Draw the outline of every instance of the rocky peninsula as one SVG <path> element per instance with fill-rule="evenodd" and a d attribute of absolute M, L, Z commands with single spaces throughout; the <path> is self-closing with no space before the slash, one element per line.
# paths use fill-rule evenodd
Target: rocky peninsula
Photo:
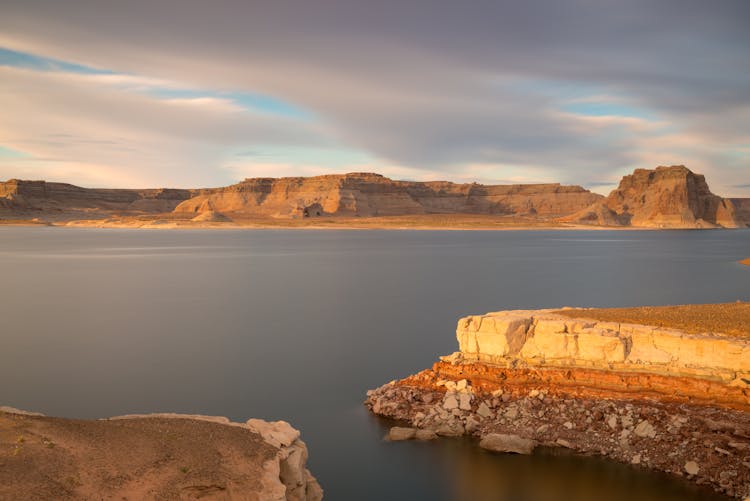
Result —
<path fill-rule="evenodd" d="M 473 436 L 479 440 L 479 446 L 492 451 L 531 454 L 536 447 L 564 447 L 582 454 L 601 455 L 626 463 L 671 473 L 737 498 L 750 497 L 750 303 L 609 309 L 513 310 L 460 318 L 456 329 L 459 351 L 442 358 L 431 368 L 368 392 L 366 406 L 376 414 L 405 422 L 389 432 L 390 440 L 429 439 L 438 436 Z"/>
<path fill-rule="evenodd" d="M 170 414 L 120 416 L 102 420 L 80 420 L 49 417 L 0 406 L 0 499 L 233 499 L 253 501 L 319 501 L 324 493 L 306 467 L 308 451 L 297 430 L 284 421 L 268 422 L 252 418 L 245 423 L 234 423 L 222 417 Z"/>
<path fill-rule="evenodd" d="M 443 181 L 419 182 L 393 180 L 375 173 L 354 173 L 308 177 L 250 178 L 226 187 L 186 189 L 106 189 L 84 188 L 64 183 L 12 179 L 0 184 L 0 224 L 43 224 L 61 226 L 166 228 L 204 228 L 249 227 L 322 228 L 497 229 L 512 228 L 736 228 L 750 226 L 750 204 L 744 199 L 726 199 L 711 193 L 703 177 L 682 166 L 669 166 L 653 170 L 639 169 L 622 180 L 619 187 L 606 198 L 576 185 L 544 184 L 487 185 L 475 183 L 460 184 Z"/>

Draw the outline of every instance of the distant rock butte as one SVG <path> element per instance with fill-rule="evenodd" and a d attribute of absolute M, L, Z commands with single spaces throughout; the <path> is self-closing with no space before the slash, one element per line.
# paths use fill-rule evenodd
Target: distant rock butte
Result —
<path fill-rule="evenodd" d="M 140 222 L 153 220 L 180 221 L 192 224 L 218 224 L 235 221 L 330 217 L 351 218 L 445 215 L 480 216 L 520 216 L 531 222 L 554 225 L 565 223 L 606 226 L 701 228 L 706 227 L 743 227 L 750 224 L 750 199 L 724 199 L 711 193 L 702 176 L 693 173 L 683 166 L 672 166 L 649 171 L 640 169 L 623 179 L 619 187 L 606 198 L 577 186 L 553 184 L 483 185 L 477 183 L 459 184 L 444 181 L 424 182 L 396 181 L 375 173 L 355 173 L 309 177 L 251 178 L 227 187 L 196 189 L 89 189 L 63 183 L 11 180 L 0 184 L 0 217 L 7 220 L 82 221 L 137 217 Z"/>
<path fill-rule="evenodd" d="M 425 214 L 495 214 L 499 215 L 522 214 L 545 216 L 557 216 L 569 214 L 597 200 L 602 197 L 577 186 L 562 186 L 557 184 L 503 185 L 457 184 L 443 181 L 431 182 L 394 181 L 378 174 L 368 173 L 352 173 L 341 175 L 328 175 L 311 177 L 265 178 L 247 179 L 237 184 L 223 188 L 199 190 L 196 196 L 179 204 L 174 211 L 178 213 L 198 213 L 211 210 L 227 214 L 246 214 L 282 217 L 356 216 L 362 217 Z"/>
<path fill-rule="evenodd" d="M 744 227 L 750 224 L 750 203 L 746 204 L 745 199 L 725 199 L 711 193 L 703 175 L 694 173 L 682 165 L 665 167 L 661 166 L 653 170 L 637 169 L 633 174 L 623 177 L 618 187 L 606 199 L 597 201 L 582 211 L 563 218 L 565 222 L 606 226 L 623 226 L 677 228 Z M 736 205 L 740 205 L 742 209 L 738 210 Z"/>
<path fill-rule="evenodd" d="M 12 179 L 5 182 L 0 182 L 0 209 L 12 210 L 16 212 L 32 211 L 52 213 L 85 211 L 149 213 L 159 213 L 170 212 L 181 202 L 191 197 L 194 190 L 170 189 L 165 188 L 155 189 L 106 189 L 84 188 L 64 183 Z"/>

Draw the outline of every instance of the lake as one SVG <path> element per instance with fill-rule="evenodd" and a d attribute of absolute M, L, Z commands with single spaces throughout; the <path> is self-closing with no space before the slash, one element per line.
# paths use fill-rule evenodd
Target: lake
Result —
<path fill-rule="evenodd" d="M 0 359 L 0 404 L 57 416 L 95 418 L 131 413 L 174 412 L 222 415 L 241 422 L 250 417 L 287 420 L 301 430 L 310 450 L 309 467 L 323 486 L 326 500 L 663 500 L 712 499 L 712 494 L 673 477 L 607 461 L 548 451 L 530 456 L 493 455 L 477 449 L 468 439 L 445 439 L 430 443 L 388 443 L 381 440 L 390 424 L 370 415 L 362 405 L 367 390 L 431 366 L 438 356 L 456 351 L 455 327 L 458 317 L 505 309 L 575 306 L 625 306 L 750 300 L 750 268 L 735 262 L 750 255 L 750 231 L 493 231 L 141 230 L 0 227 L 0 313 L 2 320 Z"/>

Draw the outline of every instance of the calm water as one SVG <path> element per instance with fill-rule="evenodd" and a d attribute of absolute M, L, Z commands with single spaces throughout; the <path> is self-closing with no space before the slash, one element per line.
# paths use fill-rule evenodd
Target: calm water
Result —
<path fill-rule="evenodd" d="M 288 420 L 301 429 L 311 451 L 310 467 L 325 488 L 327 500 L 494 500 L 709 499 L 707 492 L 670 477 L 596 459 L 549 453 L 528 457 L 493 455 L 478 450 L 467 440 L 443 440 L 433 443 L 385 443 L 380 440 L 388 424 L 369 415 L 361 405 L 366 390 L 430 366 L 438 356 L 455 350 L 454 324 L 459 316 L 502 309 L 571 306 L 617 306 L 750 300 L 750 269 L 735 262 L 750 255 L 750 231 L 597 232 L 279 231 L 154 231 L 35 228 L 0 228 L 0 332 L 0 404 L 66 417 L 95 418 L 120 414 L 164 411 Z"/>

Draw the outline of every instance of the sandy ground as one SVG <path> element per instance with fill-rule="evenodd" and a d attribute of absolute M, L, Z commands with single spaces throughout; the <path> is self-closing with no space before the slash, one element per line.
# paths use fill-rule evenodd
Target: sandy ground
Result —
<path fill-rule="evenodd" d="M 257 434 L 247 429 L 204 421 L 181 419 L 151 418 L 105 421 L 77 420 L 23 415 L 0 412 L 0 500 L 69 499 L 227 499 L 261 499 L 251 495 L 260 492 L 261 465 L 277 452 Z"/>
<path fill-rule="evenodd" d="M 727 334 L 733 336 L 750 337 L 750 302 L 737 302 L 735 303 L 658 306 L 650 306 L 626 308 L 580 309 L 561 310 L 556 313 L 576 318 L 590 318 L 601 321 L 606 321 L 649 325 L 679 329 L 687 332 L 696 333 L 710 332 Z"/>

